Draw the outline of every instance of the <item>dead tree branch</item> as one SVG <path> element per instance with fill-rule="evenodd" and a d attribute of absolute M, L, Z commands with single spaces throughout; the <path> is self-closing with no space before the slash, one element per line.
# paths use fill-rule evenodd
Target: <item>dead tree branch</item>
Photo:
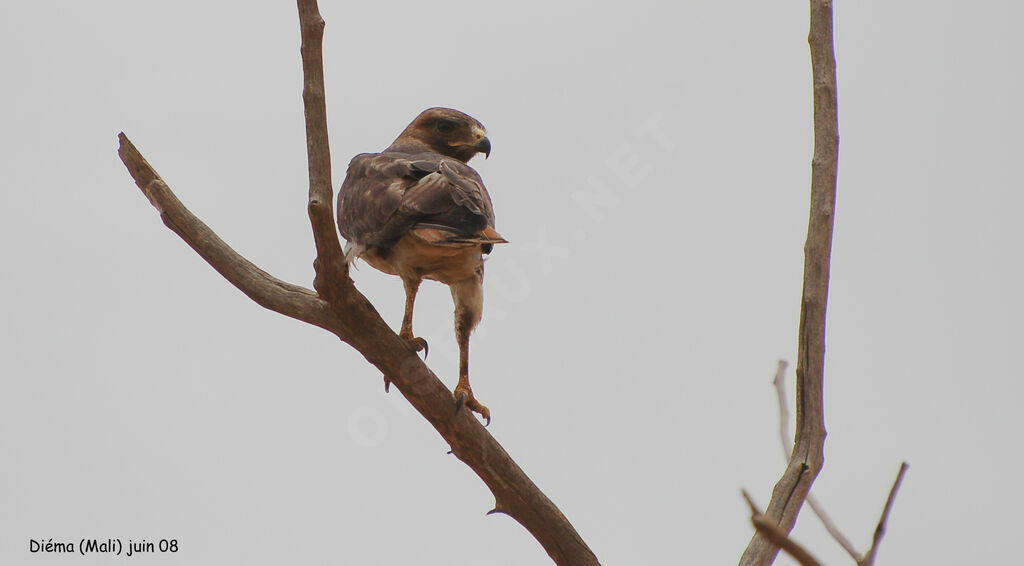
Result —
<path fill-rule="evenodd" d="M 812 63 L 814 114 L 814 153 L 812 161 L 811 203 L 807 241 L 805 245 L 804 279 L 799 330 L 797 378 L 796 438 L 787 468 L 775 487 L 765 515 L 773 519 L 784 533 L 791 532 L 800 509 L 825 460 L 823 455 L 825 436 L 823 396 L 826 312 L 834 216 L 839 143 L 836 82 L 831 0 L 811 0 L 809 43 Z M 779 548 L 759 532 L 754 535 L 740 561 L 740 566 L 766 566 L 773 563 Z"/>
<path fill-rule="evenodd" d="M 770 519 L 761 513 L 747 491 L 743 489 L 742 493 L 751 511 L 751 521 L 755 529 L 775 545 L 783 550 L 803 566 L 821 566 L 820 562 L 799 544 L 794 541 Z"/>
<path fill-rule="evenodd" d="M 334 221 L 330 154 L 327 122 L 322 50 L 322 40 L 325 23 L 319 13 L 316 2 L 300 2 L 298 4 L 301 32 L 301 53 L 303 72 L 303 98 L 307 145 L 309 184 L 308 213 L 311 223 L 317 255 L 314 265 L 316 273 L 313 286 L 319 294 L 334 305 L 354 292 L 352 280 L 348 275 Z"/>
<path fill-rule="evenodd" d="M 780 416 L 779 428 L 781 445 L 785 458 L 789 459 L 792 446 L 790 441 L 792 437 L 789 428 L 789 411 L 785 388 L 785 371 L 788 366 L 787 362 L 780 360 L 773 382 L 777 393 Z M 827 531 L 837 542 L 854 560 L 859 561 L 861 556 L 852 543 L 841 531 L 825 510 L 823 506 L 812 493 L 808 493 L 806 502 L 819 519 Z"/>
<path fill-rule="evenodd" d="M 124 134 L 120 134 L 119 155 L 136 183 L 157 210 L 164 222 L 225 278 L 265 308 L 328 330 L 356 349 L 388 379 L 449 444 L 453 454 L 468 465 L 485 483 L 495 496 L 494 511 L 507 514 L 525 527 L 541 544 L 557 565 L 598 565 L 596 557 L 558 508 L 544 495 L 469 411 L 455 412 L 455 400 L 447 388 L 414 352 L 410 351 L 360 292 L 355 288 L 344 263 L 334 220 L 322 59 L 323 22 L 315 0 L 298 0 L 302 39 L 303 85 L 310 183 L 308 210 L 317 250 L 315 292 L 277 280 L 235 252 L 184 206 Z"/>
<path fill-rule="evenodd" d="M 287 316 L 327 329 L 331 327 L 331 314 L 328 304 L 311 291 L 276 279 L 254 265 L 232 249 L 183 205 L 125 135 L 120 133 L 119 156 L 136 183 L 159 213 L 165 225 L 177 234 L 205 260 L 232 284 L 261 306 Z"/>
<path fill-rule="evenodd" d="M 889 494 L 884 510 L 874 534 L 872 545 L 868 552 L 862 555 L 854 546 L 850 540 L 843 534 L 825 510 L 823 505 L 810 492 L 807 497 L 807 502 L 829 533 L 860 566 L 873 566 L 877 547 L 885 531 L 885 524 L 893 504 L 895 495 L 908 467 L 907 463 L 903 461 L 894 484 Z M 781 443 L 784 454 L 788 459 L 789 453 L 789 410 L 786 398 L 784 374 L 788 364 L 784 360 L 780 360 L 773 382 L 777 392 L 780 415 L 780 435 Z"/>
<path fill-rule="evenodd" d="M 892 509 L 896 494 L 901 484 L 905 474 L 909 466 L 906 462 L 903 462 L 888 496 L 884 509 L 874 533 L 872 544 L 870 548 L 863 558 L 858 561 L 858 566 L 874 566 L 878 546 L 882 539 L 885 533 L 888 517 Z"/>

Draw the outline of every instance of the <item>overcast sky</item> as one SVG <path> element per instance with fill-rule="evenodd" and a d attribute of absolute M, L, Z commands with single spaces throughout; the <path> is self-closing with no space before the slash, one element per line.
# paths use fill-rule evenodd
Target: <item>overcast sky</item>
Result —
<path fill-rule="evenodd" d="M 314 250 L 305 208 L 307 190 L 297 15 L 294 2 L 100 0 L 93 2 L 5 2 L 0 9 L 0 192 L 3 304 L 0 337 L 0 564 L 112 564 L 124 558 L 30 554 L 29 539 L 177 539 L 179 552 L 136 558 L 157 564 L 547 564 L 543 549 L 509 516 L 484 516 L 494 502 L 488 490 L 398 393 L 384 394 L 382 378 L 358 353 L 323 331 L 262 309 L 228 284 L 163 224 L 116 157 L 116 134 L 123 129 L 187 206 L 241 253 L 278 278 L 311 287 Z M 567 516 L 604 564 L 735 564 L 752 533 L 741 487 L 764 506 L 783 468 L 771 380 L 778 358 L 794 360 L 812 142 L 807 2 L 556 3 L 323 3 L 328 108 L 336 186 L 353 154 L 384 149 L 420 110 L 439 105 L 462 109 L 485 124 L 494 147 L 489 160 L 473 160 L 494 200 L 498 230 L 509 240 L 488 259 L 483 322 L 472 340 L 473 391 L 494 414 L 490 431 Z M 828 328 L 825 467 L 813 489 L 854 544 L 865 550 L 901 460 L 911 465 L 893 512 L 878 564 L 1007 564 L 1019 558 L 1024 468 L 1021 207 L 1023 8 L 1017 2 L 836 2 L 841 155 Z M 450 388 L 457 379 L 449 290 L 428 282 L 417 301 L 416 332 L 431 342 L 429 365 Z M 396 329 L 403 305 L 402 283 L 363 264 L 354 281 Z M 793 534 L 828 565 L 852 563 L 806 510 Z"/>

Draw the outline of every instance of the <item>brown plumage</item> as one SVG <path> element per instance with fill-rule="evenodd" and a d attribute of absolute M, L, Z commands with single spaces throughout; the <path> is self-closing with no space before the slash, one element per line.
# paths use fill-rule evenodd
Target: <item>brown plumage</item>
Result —
<path fill-rule="evenodd" d="M 478 153 L 489 155 L 491 147 L 484 128 L 477 120 L 459 111 L 445 108 L 432 108 L 421 113 L 382 153 L 357 155 L 350 163 L 338 200 L 338 223 L 342 236 L 348 241 L 345 252 L 347 261 L 360 257 L 376 269 L 402 278 L 406 294 L 405 310 L 400 335 L 413 351 L 426 350 L 427 343 L 412 333 L 412 315 L 416 293 L 423 279 L 438 280 L 450 287 L 455 307 L 455 331 L 460 350 L 459 380 L 455 389 L 456 411 L 464 405 L 490 421 L 489 410 L 474 398 L 468 379 L 468 337 L 482 316 L 483 256 L 491 251 L 494 244 L 506 242 L 496 230 L 492 203 L 479 174 L 465 163 Z"/>

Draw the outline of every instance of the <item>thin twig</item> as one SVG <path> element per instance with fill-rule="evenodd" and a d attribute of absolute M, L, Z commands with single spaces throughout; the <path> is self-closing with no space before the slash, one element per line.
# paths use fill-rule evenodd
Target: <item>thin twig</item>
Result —
<path fill-rule="evenodd" d="M 791 454 L 792 445 L 790 441 L 791 435 L 789 428 L 789 410 L 785 390 L 785 374 L 789 362 L 779 359 L 777 369 L 773 380 L 773 384 L 777 392 L 779 411 L 779 432 L 784 459 L 788 461 Z"/>
<path fill-rule="evenodd" d="M 789 411 L 787 397 L 785 390 L 785 374 L 788 364 L 785 360 L 779 360 L 778 368 L 773 381 L 778 397 L 780 427 L 779 428 L 781 445 L 785 459 L 789 459 L 791 450 L 790 440 L 791 436 L 789 428 Z M 851 541 L 842 533 L 813 493 L 808 493 L 806 502 L 819 519 L 827 531 L 854 560 L 859 562 L 863 557 L 853 545 Z"/>
<path fill-rule="evenodd" d="M 757 531 L 763 535 L 773 544 L 787 553 L 803 566 L 821 566 L 820 562 L 799 544 L 794 541 L 770 519 L 763 515 L 747 491 L 743 489 L 742 494 L 751 509 L 751 521 Z"/>
<path fill-rule="evenodd" d="M 902 482 L 905 474 L 909 466 L 906 462 L 902 462 L 898 474 L 891 489 L 878 524 L 875 530 L 871 547 L 862 560 L 858 561 L 858 566 L 874 566 L 876 556 L 878 547 L 885 533 L 888 518 L 894 503 L 895 497 Z"/>

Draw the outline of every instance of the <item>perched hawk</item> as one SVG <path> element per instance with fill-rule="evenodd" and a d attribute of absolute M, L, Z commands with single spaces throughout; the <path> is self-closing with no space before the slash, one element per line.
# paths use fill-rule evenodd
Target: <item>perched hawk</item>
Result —
<path fill-rule="evenodd" d="M 400 335 L 413 351 L 426 350 L 427 342 L 412 333 L 412 318 L 415 296 L 423 278 L 439 281 L 449 285 L 455 306 L 455 331 L 460 350 L 459 381 L 454 391 L 457 411 L 464 405 L 490 422 L 489 410 L 475 399 L 468 380 L 468 353 L 470 333 L 482 317 L 483 256 L 491 251 L 494 244 L 507 242 L 494 228 L 495 220 L 491 200 L 478 173 L 466 164 L 477 152 L 489 156 L 491 144 L 481 123 L 464 113 L 447 108 L 432 108 L 423 112 L 381 153 L 360 154 L 352 159 L 338 197 L 338 224 L 342 235 L 348 242 L 345 248 L 346 262 L 360 257 L 376 269 L 402 278 L 406 295 L 405 308 Z"/>

